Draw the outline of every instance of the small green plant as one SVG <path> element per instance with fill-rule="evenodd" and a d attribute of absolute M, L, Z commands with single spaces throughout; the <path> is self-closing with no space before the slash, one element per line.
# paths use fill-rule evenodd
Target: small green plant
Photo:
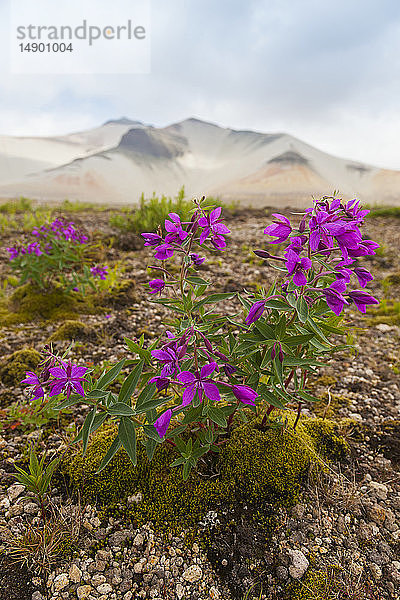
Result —
<path fill-rule="evenodd" d="M 20 278 L 19 284 L 22 285 L 27 282 L 32 282 L 41 290 L 49 290 L 58 282 L 67 293 L 72 290 L 85 292 L 88 285 L 96 291 L 96 287 L 93 278 L 107 279 L 107 267 L 95 266 L 89 267 L 90 258 L 88 256 L 93 248 L 88 236 L 71 222 L 60 217 L 51 222 L 41 226 L 35 226 L 31 233 L 35 241 L 25 244 L 20 243 L 13 247 L 7 248 L 12 269 Z"/>
<path fill-rule="evenodd" d="M 132 214 L 115 214 L 110 217 L 110 225 L 124 231 L 131 231 L 139 233 L 143 231 L 151 231 L 156 229 L 165 220 L 169 213 L 173 212 L 180 214 L 182 220 L 190 220 L 191 212 L 193 208 L 193 203 L 185 198 L 185 194 L 184 187 L 182 187 L 175 198 L 168 197 L 163 194 L 160 198 L 154 194 L 151 198 L 145 198 L 143 193 L 140 199 L 139 208 Z"/>
<path fill-rule="evenodd" d="M 46 499 L 53 474 L 61 459 L 56 458 L 51 461 L 45 469 L 44 465 L 45 459 L 45 453 L 39 461 L 33 446 L 31 445 L 29 457 L 29 472 L 21 468 L 22 467 L 15 466 L 17 473 L 16 478 L 18 482 L 26 487 L 27 491 L 33 493 L 36 500 L 40 506 L 42 519 L 46 523 Z"/>

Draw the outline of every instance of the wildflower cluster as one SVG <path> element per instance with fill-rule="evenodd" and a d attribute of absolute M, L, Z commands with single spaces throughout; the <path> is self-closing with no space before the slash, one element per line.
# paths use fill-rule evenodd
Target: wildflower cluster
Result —
<path fill-rule="evenodd" d="M 84 290 L 86 285 L 90 285 L 95 288 L 93 281 L 94 276 L 104 280 L 107 276 L 107 267 L 96 266 L 90 269 L 85 262 L 85 253 L 86 247 L 90 242 L 88 236 L 72 222 L 60 217 L 49 223 L 33 229 L 31 235 L 35 241 L 7 248 L 13 270 L 20 274 L 20 283 L 22 284 L 29 280 L 34 282 L 41 288 L 49 287 L 54 280 L 59 281 L 67 291 L 72 289 L 79 290 Z"/>
<path fill-rule="evenodd" d="M 201 254 L 225 249 L 230 231 L 221 221 L 221 208 L 206 207 L 204 200 L 195 203 L 191 219 L 182 223 L 177 213 L 169 213 L 163 228 L 142 234 L 146 246 L 153 249 L 156 263 L 150 267 L 160 275 L 149 282 L 149 298 L 171 310 L 171 322 L 164 339 L 157 339 L 145 348 L 143 337 L 136 341 L 124 338 L 129 350 L 136 355 L 133 369 L 127 375 L 118 394 L 107 389 L 126 365 L 124 358 L 94 382 L 88 373 L 86 384 L 80 387 L 84 372 L 81 367 L 48 365 L 47 371 L 53 378 L 49 385 L 49 395 L 63 390 L 67 398 L 56 409 L 71 405 L 85 394 L 85 403 L 92 407 L 76 440 L 83 440 L 84 452 L 90 435 L 108 418 L 119 422 L 118 433 L 98 470 L 103 469 L 122 445 L 135 465 L 137 432 L 141 428 L 141 437 L 149 460 L 165 438 L 176 448 L 178 456 L 173 465 L 181 465 L 185 480 L 200 458 L 210 452 L 218 452 L 238 420 L 248 419 L 248 412 L 262 416 L 261 427 L 267 426 L 271 410 L 297 408 L 299 418 L 302 405 L 317 400 L 307 389 L 307 379 L 326 358 L 343 347 L 332 336 L 345 333 L 340 325 L 343 306 L 353 304 L 361 311 L 378 301 L 364 289 L 373 277 L 358 261 L 361 257 L 373 254 L 378 246 L 375 242 L 363 239 L 360 230 L 366 213 L 355 200 L 344 204 L 336 198 L 323 198 L 303 214 L 297 227 L 284 215 L 276 214 L 274 222 L 263 231 L 274 238 L 271 243 L 287 244 L 281 257 L 263 249 L 254 251 L 256 255 L 271 262 L 279 270 L 280 278 L 269 289 L 253 294 L 235 292 L 225 293 L 206 293 L 211 282 L 199 276 L 207 257 Z M 32 386 L 36 397 L 43 392 L 43 377 L 28 373 L 25 382 Z M 180 262 L 179 274 L 167 264 L 173 257 Z M 351 283 L 356 280 L 362 289 L 353 289 Z M 191 433 L 183 439 L 181 435 L 188 427 Z"/>
<path fill-rule="evenodd" d="M 353 304 L 364 314 L 368 305 L 377 304 L 378 300 L 363 289 L 347 290 L 352 280 L 357 279 L 360 287 L 364 288 L 374 278 L 369 271 L 358 264 L 357 259 L 363 256 L 374 255 L 379 244 L 371 240 L 363 240 L 360 229 L 368 210 L 362 210 L 355 199 L 344 204 L 337 198 L 324 198 L 315 203 L 313 208 L 306 211 L 296 230 L 288 218 L 280 214 L 274 214 L 275 220 L 273 224 L 264 229 L 264 233 L 274 237 L 270 244 L 289 242 L 284 251 L 284 258 L 272 255 L 264 250 L 254 252 L 260 257 L 285 264 L 281 268 L 287 272 L 278 297 L 287 298 L 288 294 L 297 300 L 302 295 L 308 308 L 323 297 L 328 306 L 336 315 L 340 315 L 345 305 Z M 251 324 L 262 316 L 268 298 L 258 301 L 253 305 L 246 319 L 247 324 Z"/>
<path fill-rule="evenodd" d="M 84 376 L 88 370 L 86 367 L 74 365 L 69 361 L 64 360 L 65 356 L 61 357 L 53 353 L 51 346 L 46 346 L 43 352 L 43 359 L 38 366 L 41 369 L 39 374 L 29 371 L 26 372 L 25 380 L 20 381 L 28 386 L 32 400 L 45 399 L 46 394 L 51 398 L 64 392 L 68 401 L 72 392 L 85 396 L 82 384 L 85 381 Z"/>

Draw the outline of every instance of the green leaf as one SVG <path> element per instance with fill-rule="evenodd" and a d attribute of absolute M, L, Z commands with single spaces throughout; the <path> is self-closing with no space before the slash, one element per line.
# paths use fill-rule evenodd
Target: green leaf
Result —
<path fill-rule="evenodd" d="M 36 454 L 32 446 L 30 450 L 29 461 L 29 465 L 30 473 L 34 475 L 38 475 L 39 473 L 39 462 Z"/>
<path fill-rule="evenodd" d="M 82 452 L 83 456 L 85 456 L 92 425 L 96 415 L 96 408 L 93 408 L 89 413 L 86 418 L 82 428 L 82 434 L 83 448 Z"/>
<path fill-rule="evenodd" d="M 321 401 L 321 399 L 307 393 L 307 392 L 302 391 L 298 391 L 296 392 L 299 397 L 308 402 L 316 402 Z"/>
<path fill-rule="evenodd" d="M 151 461 L 154 455 L 155 450 L 157 447 L 157 442 L 151 438 L 148 438 L 145 443 L 145 447 L 147 458 Z"/>
<path fill-rule="evenodd" d="M 161 395 L 150 399 L 146 402 L 141 405 L 140 408 L 136 408 L 136 413 L 140 412 L 142 413 L 146 413 L 156 408 L 167 401 L 167 397 Z"/>
<path fill-rule="evenodd" d="M 107 411 L 110 415 L 117 416 L 132 416 L 136 414 L 134 410 L 131 407 L 124 403 L 120 402 L 115 402 L 117 403 L 113 404 L 109 407 L 108 407 Z"/>
<path fill-rule="evenodd" d="M 220 293 L 212 294 L 204 298 L 198 302 L 194 305 L 193 310 L 195 310 L 204 305 L 216 303 L 223 300 L 228 299 L 235 297 L 236 293 L 237 292 L 230 292 L 228 293 Z"/>
<path fill-rule="evenodd" d="M 274 329 L 262 320 L 258 320 L 255 324 L 255 328 L 260 332 L 263 337 L 263 340 L 275 340 L 276 335 Z"/>
<path fill-rule="evenodd" d="M 91 426 L 90 433 L 92 433 L 98 429 L 104 422 L 108 416 L 106 412 L 101 412 L 96 415 L 93 421 Z M 81 429 L 79 433 L 74 439 L 71 444 L 74 444 L 82 440 L 83 430 Z"/>
<path fill-rule="evenodd" d="M 138 354 L 141 358 L 145 360 L 146 364 L 150 364 L 151 362 L 151 352 L 148 350 L 143 348 L 138 344 L 132 340 L 128 338 L 124 337 L 124 340 L 130 350 L 134 353 Z"/>
<path fill-rule="evenodd" d="M 99 467 L 95 473 L 96 474 L 100 473 L 108 464 L 120 448 L 122 444 L 119 438 L 119 436 L 116 436 L 105 456 L 103 458 L 101 462 Z"/>
<path fill-rule="evenodd" d="M 93 398 L 100 399 L 106 397 L 108 393 L 108 391 L 106 390 L 97 389 L 95 388 L 86 394 L 86 398 Z"/>
<path fill-rule="evenodd" d="M 184 464 L 183 469 L 183 480 L 186 481 L 187 481 L 188 478 L 191 470 L 192 468 L 192 464 L 188 461 Z"/>
<path fill-rule="evenodd" d="M 286 337 L 281 341 L 288 346 L 297 346 L 301 344 L 304 344 L 308 342 L 314 337 L 314 333 L 308 333 L 310 334 L 298 335 L 290 336 Z"/>
<path fill-rule="evenodd" d="M 184 280 L 191 284 L 196 285 L 202 285 L 207 286 L 211 283 L 199 277 L 195 276 L 190 276 L 188 277 Z"/>
<path fill-rule="evenodd" d="M 124 403 L 130 406 L 131 402 L 131 398 L 139 380 L 144 366 L 144 359 L 142 359 L 135 368 L 125 380 L 122 386 L 118 396 L 118 402 Z"/>
<path fill-rule="evenodd" d="M 133 465 L 136 466 L 137 462 L 136 445 L 136 429 L 134 423 L 130 419 L 126 417 L 122 417 L 119 426 L 118 432 L 119 438 Z"/>
<path fill-rule="evenodd" d="M 210 406 L 207 412 L 208 416 L 212 421 L 218 425 L 223 428 L 227 428 L 227 421 L 225 417 L 223 412 L 217 407 Z"/>
<path fill-rule="evenodd" d="M 106 388 L 109 384 L 117 378 L 125 363 L 125 357 L 113 367 L 100 378 L 96 385 L 96 389 L 102 389 Z"/>
<path fill-rule="evenodd" d="M 150 438 L 159 443 L 161 443 L 162 440 L 154 426 L 155 425 L 144 425 L 143 428 L 144 433 Z"/>
<path fill-rule="evenodd" d="M 169 465 L 172 467 L 174 467 L 179 466 L 185 463 L 185 458 L 181 457 L 178 458 Z"/>
<path fill-rule="evenodd" d="M 142 406 L 145 406 L 149 402 L 157 388 L 155 382 L 151 383 L 148 383 L 143 389 L 139 395 L 135 403 L 135 411 L 142 411 Z M 142 412 L 145 412 L 150 409 L 147 409 Z"/>
<path fill-rule="evenodd" d="M 297 303 L 296 308 L 299 318 L 302 323 L 304 323 L 308 320 L 309 312 L 308 306 L 304 296 L 299 296 Z"/>

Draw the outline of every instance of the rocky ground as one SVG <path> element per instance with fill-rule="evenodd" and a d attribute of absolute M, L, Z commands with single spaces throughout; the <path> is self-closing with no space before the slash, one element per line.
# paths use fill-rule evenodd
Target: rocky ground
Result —
<path fill-rule="evenodd" d="M 345 435 L 351 451 L 345 460 L 327 465 L 326 472 L 306 481 L 300 502 L 289 509 L 280 509 L 272 536 L 266 536 L 262 528 L 244 519 L 233 531 L 219 527 L 224 515 L 210 512 L 203 516 L 197 536 L 189 542 L 185 532 L 174 534 L 157 530 L 151 523 L 136 529 L 128 526 L 117 516 L 105 518 L 100 505 L 84 505 L 62 480 L 52 490 L 51 504 L 57 528 L 47 533 L 47 555 L 35 560 L 35 540 L 32 532 L 39 523 L 39 507 L 14 480 L 15 464 L 25 460 L 29 443 L 36 440 L 51 456 L 64 448 L 68 437 L 68 422 L 82 423 L 86 410 L 79 409 L 60 421 L 55 419 L 40 425 L 27 425 L 26 415 L 10 407 L 10 401 L 27 405 L 23 390 L 0 383 L 0 405 L 3 426 L 0 439 L 0 525 L 2 548 L 0 559 L 0 600 L 51 600 L 62 599 L 131 600 L 136 598 L 205 600 L 210 599 L 294 598 L 315 599 L 395 599 L 400 597 L 400 349 L 400 315 L 390 309 L 390 301 L 398 299 L 400 288 L 400 221 L 380 218 L 367 221 L 367 235 L 383 244 L 382 249 L 368 264 L 377 279 L 370 285 L 376 296 L 388 299 L 386 314 L 377 316 L 348 313 L 346 320 L 354 352 L 345 352 L 329 361 L 313 382 L 315 394 L 322 399 L 320 404 L 307 406 L 303 413 L 347 421 Z M 123 277 L 133 282 L 128 294 L 118 296 L 105 314 L 85 315 L 86 335 L 73 346 L 71 356 L 83 364 L 115 361 L 128 354 L 122 337 L 138 338 L 144 332 L 147 340 L 165 330 L 166 311 L 149 303 L 145 286 L 150 255 L 134 234 L 122 234 L 110 228 L 105 212 L 74 217 L 102 237 L 115 240 L 105 253 L 108 263 L 119 260 L 124 267 Z M 251 249 L 264 247 L 263 228 L 269 223 L 265 211 L 236 213 L 227 223 L 232 232 L 228 250 L 209 259 L 201 269 L 219 291 L 254 289 L 256 284 L 267 285 L 275 273 L 252 255 Z M 61 323 L 35 322 L 0 328 L 0 362 L 25 346 L 40 350 Z M 31 531 L 28 567 L 9 555 L 22 533 Z M 64 539 L 74 539 L 74 553 L 53 558 L 51 546 Z M 4 280 L 10 271 L 5 251 L 1 251 L 0 279 Z M 17 234 L 4 232 L 1 247 L 11 246 Z M 214 541 L 205 548 L 200 540 L 205 529 Z M 142 501 L 139 495 L 120 500 L 122 505 Z M 58 347 L 66 347 L 69 342 L 58 342 Z"/>

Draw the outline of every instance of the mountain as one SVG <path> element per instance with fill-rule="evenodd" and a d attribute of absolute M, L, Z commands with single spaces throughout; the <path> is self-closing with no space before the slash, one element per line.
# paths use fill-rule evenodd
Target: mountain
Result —
<path fill-rule="evenodd" d="M 43 138 L 16 138 L 0 136 L 0 193 L 2 197 L 26 196 L 47 201 L 69 198 L 98 202 L 123 204 L 136 202 L 141 193 L 174 195 L 183 184 L 189 196 L 214 195 L 228 201 L 233 200 L 255 205 L 282 205 L 301 206 L 309 202 L 311 196 L 332 194 L 335 189 L 345 198 L 358 197 L 366 202 L 386 204 L 400 204 L 400 171 L 383 169 L 329 155 L 298 139 L 285 133 L 266 134 L 254 131 L 234 130 L 192 118 L 159 129 L 124 117 L 120 119 L 108 121 L 98 128 L 64 136 Z"/>

